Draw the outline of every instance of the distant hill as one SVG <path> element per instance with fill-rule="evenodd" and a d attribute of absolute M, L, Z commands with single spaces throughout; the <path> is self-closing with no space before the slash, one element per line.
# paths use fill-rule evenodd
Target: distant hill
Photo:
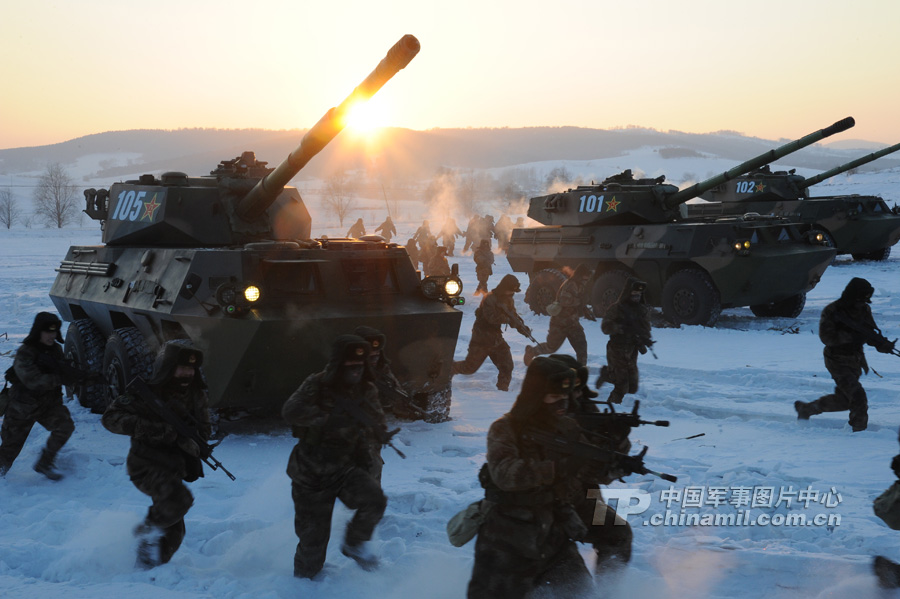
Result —
<path fill-rule="evenodd" d="M 570 127 L 537 127 L 533 128 L 434 129 L 423 131 L 395 128 L 383 130 L 384 148 L 374 155 L 367 151 L 366 142 L 346 132 L 340 135 L 303 170 L 301 177 L 322 177 L 341 169 L 377 168 L 384 176 L 419 180 L 429 178 L 441 167 L 460 169 L 485 169 L 556 160 L 593 160 L 613 157 L 644 147 L 658 147 L 662 158 L 698 157 L 726 159 L 736 164 L 789 141 L 760 139 L 726 131 L 707 134 L 698 134 L 637 128 L 605 130 Z M 232 159 L 246 150 L 255 151 L 257 158 L 275 166 L 297 146 L 305 130 L 259 130 L 180 129 L 176 130 L 135 130 L 100 133 L 46 146 L 0 150 L 0 175 L 11 175 L 40 171 L 49 162 L 60 162 L 79 177 L 94 179 L 114 179 L 135 174 L 180 171 L 193 175 L 204 175 L 216 167 L 221 160 Z M 784 166 L 824 170 L 858 157 L 874 147 L 859 148 L 863 141 L 851 140 L 806 148 L 779 161 Z M 886 169 L 900 166 L 900 158 L 886 157 L 860 170 Z"/>

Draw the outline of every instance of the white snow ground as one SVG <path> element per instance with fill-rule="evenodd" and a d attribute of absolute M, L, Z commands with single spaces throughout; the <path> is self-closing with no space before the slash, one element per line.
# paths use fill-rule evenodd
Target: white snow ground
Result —
<path fill-rule="evenodd" d="M 648 354 L 640 359 L 641 389 L 623 407 L 639 398 L 644 418 L 671 420 L 670 428 L 640 427 L 631 436 L 636 449 L 648 444 L 647 466 L 679 476 L 674 485 L 649 476 L 633 476 L 611 487 L 652 493 L 648 511 L 628 518 L 635 531 L 635 556 L 624 578 L 597 591 L 604 598 L 883 597 L 870 572 L 871 555 L 880 553 L 900 560 L 900 536 L 872 515 L 871 502 L 894 478 L 888 463 L 898 451 L 900 360 L 868 350 L 869 364 L 881 374 L 862 378 L 870 399 L 870 429 L 852 435 L 843 412 L 797 422 L 792 405 L 795 399 L 811 400 L 832 390 L 816 332 L 819 313 L 855 275 L 869 279 L 876 289 L 872 307 L 877 322 L 891 339 L 900 335 L 900 282 L 897 257 L 883 263 L 855 263 L 841 257 L 811 293 L 801 318 L 760 320 L 747 309 L 726 310 L 715 328 L 655 328 L 657 361 Z M 382 568 L 367 574 L 339 553 L 338 544 L 350 512 L 338 506 L 324 580 L 313 582 L 292 578 L 293 512 L 285 466 L 294 441 L 284 428 L 251 427 L 227 437 L 215 454 L 238 477 L 235 483 L 216 471 L 190 486 L 196 502 L 187 517 L 187 537 L 171 563 L 148 572 L 134 570 L 133 526 L 143 517 L 149 501 L 130 484 L 123 465 L 129 440 L 103 430 L 98 418 L 69 400 L 77 429 L 57 460 L 67 478 L 55 484 L 30 469 L 48 433 L 37 425 L 17 462 L 0 484 L 0 594 L 4 599 L 128 597 L 132 599 L 231 598 L 463 598 L 475 543 L 454 549 L 446 539 L 445 524 L 454 513 L 483 496 L 475 475 L 484 458 L 486 429 L 512 405 L 515 394 L 495 390 L 496 370 L 487 362 L 475 376 L 454 378 L 453 420 L 444 424 L 406 423 L 397 439 L 408 460 L 385 449 L 384 487 L 390 502 L 373 542 L 382 557 Z M 0 230 L 0 368 L 5 370 L 37 311 L 54 308 L 47 295 L 59 261 L 70 244 L 99 244 L 99 228 Z M 750 517 L 839 516 L 831 526 L 743 525 L 650 525 L 651 517 L 664 518 L 666 507 L 659 493 L 672 487 L 681 497 L 668 510 L 709 516 L 750 513 Z M 831 504 L 787 505 L 749 509 L 730 505 L 744 488 L 786 495 L 809 489 Z M 841 192 L 895 196 L 900 174 L 891 171 L 840 178 Z M 464 357 L 477 304 L 473 264 L 469 256 L 456 258 L 468 290 L 456 358 Z M 605 340 L 598 323 L 587 323 L 592 373 L 605 361 Z M 525 369 L 520 360 L 527 341 L 511 329 L 506 334 L 517 362 L 512 388 L 517 390 Z M 547 319 L 530 314 L 518 296 L 519 309 L 539 339 L 546 333 Z M 421 219 L 408 218 L 397 239 L 406 239 Z M 339 226 L 323 227 L 314 219 L 314 234 L 339 234 Z M 723 489 L 725 505 L 714 506 L 710 488 Z M 492 283 L 509 270 L 499 255 Z M 704 490 L 700 507 L 690 507 L 698 489 Z M 705 176 L 703 163 L 690 169 Z"/>

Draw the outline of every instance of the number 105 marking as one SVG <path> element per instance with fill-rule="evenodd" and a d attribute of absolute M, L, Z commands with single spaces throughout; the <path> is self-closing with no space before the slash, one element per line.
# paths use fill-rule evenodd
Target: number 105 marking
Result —
<path fill-rule="evenodd" d="M 581 196 L 580 201 L 579 212 L 598 212 L 602 210 L 604 196 L 599 196 L 592 195 L 588 196 Z"/>

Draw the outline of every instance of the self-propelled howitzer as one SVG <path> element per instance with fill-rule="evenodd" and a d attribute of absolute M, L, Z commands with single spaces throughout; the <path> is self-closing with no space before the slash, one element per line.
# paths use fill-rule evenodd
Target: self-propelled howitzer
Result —
<path fill-rule="evenodd" d="M 595 314 L 602 317 L 610 304 L 617 300 L 628 277 L 637 277 L 647 283 L 645 298 L 650 305 L 661 307 L 665 316 L 674 323 L 712 325 L 722 308 L 749 306 L 759 315 L 797 316 L 802 310 L 806 292 L 814 287 L 835 254 L 807 232 L 808 227 L 794 225 L 784 219 L 768 218 L 683 219 L 680 208 L 685 202 L 733 178 L 853 126 L 853 118 L 849 118 L 753 158 L 721 174 L 683 190 L 665 182 L 665 178 L 635 179 L 629 170 L 597 184 L 531 199 L 528 216 L 547 226 L 513 230 L 508 258 L 514 271 L 529 273 L 531 280 L 525 299 L 536 313 L 544 313 L 564 277 L 562 271 L 585 263 L 594 271 L 590 297 Z"/>
<path fill-rule="evenodd" d="M 794 221 L 811 225 L 841 254 L 851 254 L 855 259 L 870 260 L 885 260 L 890 254 L 891 248 L 900 238 L 900 210 L 896 205 L 891 209 L 881 197 L 859 195 L 811 196 L 809 187 L 900 150 L 900 144 L 896 144 L 851 161 L 809 178 L 796 174 L 795 170 L 785 171 L 774 171 L 767 165 L 704 192 L 701 197 L 709 202 L 687 205 L 687 216 L 729 215 L 749 213 L 769 214 L 786 217 Z"/>
<path fill-rule="evenodd" d="M 385 352 L 410 399 L 434 420 L 448 417 L 451 366 L 462 313 L 452 308 L 462 288 L 455 276 L 420 279 L 404 247 L 386 243 L 379 237 L 352 239 L 310 239 L 311 219 L 298 191 L 285 184 L 343 128 L 350 106 L 371 96 L 418 53 L 419 43 L 412 35 L 400 40 L 367 78 L 336 108 L 332 108 L 305 134 L 297 148 L 274 170 L 248 152 L 222 163 L 206 177 L 191 177 L 179 172 L 149 175 L 86 193 L 88 215 L 103 222 L 103 246 L 72 247 L 60 265 L 50 296 L 63 318 L 70 322 L 64 350 L 84 371 L 103 374 L 109 386 L 92 381 L 73 390 L 83 404 L 99 411 L 135 376 L 147 376 L 153 350 L 169 339 L 188 338 L 205 352 L 204 368 L 212 407 L 277 410 L 308 374 L 321 370 L 328 360 L 333 339 L 364 324 L 386 333 Z"/>

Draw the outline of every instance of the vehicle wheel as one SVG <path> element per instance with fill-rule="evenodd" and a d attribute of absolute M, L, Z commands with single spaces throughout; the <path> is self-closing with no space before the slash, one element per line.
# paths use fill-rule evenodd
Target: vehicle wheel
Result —
<path fill-rule="evenodd" d="M 592 310 L 595 316 L 602 319 L 606 314 L 610 306 L 618 300 L 628 279 L 631 275 L 627 271 L 620 269 L 614 269 L 600 274 L 595 280 L 592 290 L 591 297 Z"/>
<path fill-rule="evenodd" d="M 856 253 L 851 255 L 855 261 L 884 261 L 888 259 L 891 253 L 891 246 L 871 252 L 862 254 Z"/>
<path fill-rule="evenodd" d="M 566 279 L 565 275 L 560 271 L 556 269 L 544 269 L 535 274 L 532 278 L 525 294 L 525 301 L 534 313 L 542 315 L 548 315 L 546 309 L 549 304 L 555 301 L 557 292 L 561 285 Z"/>
<path fill-rule="evenodd" d="M 64 347 L 64 353 L 67 360 L 80 370 L 93 375 L 98 375 L 102 372 L 103 364 L 103 356 L 105 340 L 96 325 L 89 319 L 80 319 L 71 323 L 67 329 Z M 82 406 L 96 413 L 102 413 L 105 408 L 106 400 L 106 392 L 103 384 L 98 378 L 91 381 L 73 385 L 66 385 L 67 396 L 75 395 Z"/>
<path fill-rule="evenodd" d="M 147 380 L 151 373 L 153 359 L 142 335 L 136 327 L 123 327 L 116 330 L 108 337 L 103 357 L 103 372 L 107 380 L 106 405 L 124 392 L 128 384 L 134 377 L 140 376 Z"/>
<path fill-rule="evenodd" d="M 799 316 L 805 306 L 806 296 L 804 292 L 779 301 L 761 305 L 749 306 L 754 315 L 758 317 L 778 317 L 795 318 Z"/>
<path fill-rule="evenodd" d="M 686 269 L 677 272 L 669 278 L 664 287 L 662 297 L 662 308 L 664 316 L 674 324 L 713 326 L 721 311 L 721 304 L 720 295 L 708 274 L 703 271 L 695 269 Z"/>

